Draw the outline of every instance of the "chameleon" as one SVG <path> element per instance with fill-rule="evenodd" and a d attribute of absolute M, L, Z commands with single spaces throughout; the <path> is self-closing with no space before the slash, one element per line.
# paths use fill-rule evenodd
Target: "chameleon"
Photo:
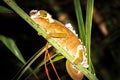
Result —
<path fill-rule="evenodd" d="M 74 58 L 73 63 L 76 64 L 80 64 L 84 66 L 82 67 L 88 68 L 89 66 L 87 62 L 87 58 L 86 55 L 87 57 L 86 49 L 82 42 L 77 36 L 71 28 L 69 29 L 63 24 L 59 21 L 52 18 L 52 17 L 47 11 L 43 10 L 31 10 L 30 13 L 30 17 L 41 27 L 47 32 L 47 36 L 46 36 L 47 38 L 51 37 L 55 39 L 54 40 L 60 44 L 63 48 L 69 52 L 69 54 L 73 56 Z M 66 63 L 66 69 L 68 73 L 73 80 L 81 80 L 83 77 L 84 76 L 82 72 L 77 69 L 74 65 L 67 60 Z"/>

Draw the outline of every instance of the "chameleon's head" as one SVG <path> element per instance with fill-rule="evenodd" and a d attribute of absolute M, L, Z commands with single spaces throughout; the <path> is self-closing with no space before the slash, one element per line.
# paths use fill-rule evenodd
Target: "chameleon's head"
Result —
<path fill-rule="evenodd" d="M 32 19 L 37 18 L 43 18 L 47 20 L 51 23 L 55 22 L 54 21 L 52 18 L 52 17 L 47 11 L 43 10 L 31 10 L 30 13 L 29 13 Z"/>

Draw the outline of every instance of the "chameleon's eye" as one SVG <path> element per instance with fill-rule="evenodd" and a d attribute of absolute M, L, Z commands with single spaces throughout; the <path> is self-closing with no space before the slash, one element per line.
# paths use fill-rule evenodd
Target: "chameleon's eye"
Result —
<path fill-rule="evenodd" d="M 39 12 L 41 17 L 47 17 L 47 12 L 43 10 L 40 10 Z"/>

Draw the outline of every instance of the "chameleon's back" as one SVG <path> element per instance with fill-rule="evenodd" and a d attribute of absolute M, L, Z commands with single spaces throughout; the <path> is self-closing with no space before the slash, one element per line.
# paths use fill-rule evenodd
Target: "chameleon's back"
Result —
<path fill-rule="evenodd" d="M 50 32 L 54 33 L 54 35 L 57 33 L 63 33 L 63 36 L 65 33 L 65 37 L 61 37 L 59 38 L 58 34 L 57 37 L 55 36 L 52 37 L 64 48 L 68 50 L 68 51 L 71 55 L 75 55 L 77 50 L 78 45 L 82 44 L 81 43 L 81 41 L 77 38 L 78 37 L 74 35 L 76 34 L 74 34 L 67 28 L 61 23 L 55 20 L 54 21 L 53 23 L 49 23 L 46 19 L 42 18 L 38 17 L 40 18 L 34 18 L 33 20 L 42 27 L 49 33 Z"/>

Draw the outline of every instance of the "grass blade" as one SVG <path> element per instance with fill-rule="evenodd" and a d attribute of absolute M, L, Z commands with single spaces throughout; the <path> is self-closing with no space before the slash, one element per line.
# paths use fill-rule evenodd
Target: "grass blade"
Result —
<path fill-rule="evenodd" d="M 19 80 L 22 76 L 29 68 L 36 59 L 39 58 L 40 55 L 46 50 L 45 47 L 42 48 L 37 52 L 26 63 L 19 71 L 16 75 L 15 77 L 18 77 L 16 79 Z M 51 47 L 50 45 L 49 47 Z M 34 72 L 34 71 L 33 72 Z M 15 79 L 15 78 L 14 78 Z"/>
<path fill-rule="evenodd" d="M 2 35 L 0 35 L 0 41 L 13 53 L 25 66 L 26 62 L 24 58 L 19 50 L 16 45 L 14 41 L 15 40 L 13 40 L 10 38 L 6 37 Z M 28 69 L 33 73 L 35 77 L 37 78 L 37 75 L 31 71 L 33 70 L 30 68 Z"/>
<path fill-rule="evenodd" d="M 0 6 L 0 13 L 13 13 L 13 11 L 3 6 Z"/>
<path fill-rule="evenodd" d="M 86 19 L 86 47 L 87 51 L 86 49 L 88 57 L 89 70 L 93 73 L 95 74 L 94 70 L 91 59 L 90 53 L 91 51 L 90 52 L 91 44 L 91 36 L 92 22 L 93 12 L 94 0 L 87 0 L 87 6 Z"/>
<path fill-rule="evenodd" d="M 10 38 L 6 37 L 2 35 L 0 35 L 0 38 L 1 42 L 13 53 L 24 65 L 26 63 L 24 58 L 23 57 L 21 53 L 17 47 L 14 41 Z"/>
<path fill-rule="evenodd" d="M 39 56 L 40 56 L 42 52 L 44 52 L 45 51 L 45 48 L 44 47 L 42 48 L 44 51 L 41 50 L 40 48 L 40 51 L 39 51 L 33 55 L 35 57 L 33 58 L 37 58 L 33 60 L 35 61 L 38 57 Z M 40 67 L 44 65 L 44 62 L 42 62 L 34 69 L 34 73 L 35 72 L 40 69 Z M 55 57 L 56 58 L 59 53 L 57 53 L 53 55 L 52 54 L 51 59 Z M 59 60 L 64 59 L 62 57 L 61 58 L 57 58 L 57 59 L 51 61 L 55 62 Z M 47 62 L 50 60 L 48 59 L 46 60 L 47 65 L 51 63 L 49 62 L 48 64 Z M 25 80 L 30 76 L 32 75 L 30 73 L 26 78 Z M 50 44 L 48 48 L 52 47 L 50 46 Z M 29 63 L 28 63 L 28 64 L 32 65 Z M 31 61 L 32 61 L 32 60 L 31 59 Z"/>
<path fill-rule="evenodd" d="M 80 0 L 74 0 L 74 5 L 77 18 L 78 23 L 78 27 L 79 35 L 83 43 L 84 45 L 85 43 L 85 36 L 84 23 L 82 15 L 82 12 L 80 4 Z"/>

